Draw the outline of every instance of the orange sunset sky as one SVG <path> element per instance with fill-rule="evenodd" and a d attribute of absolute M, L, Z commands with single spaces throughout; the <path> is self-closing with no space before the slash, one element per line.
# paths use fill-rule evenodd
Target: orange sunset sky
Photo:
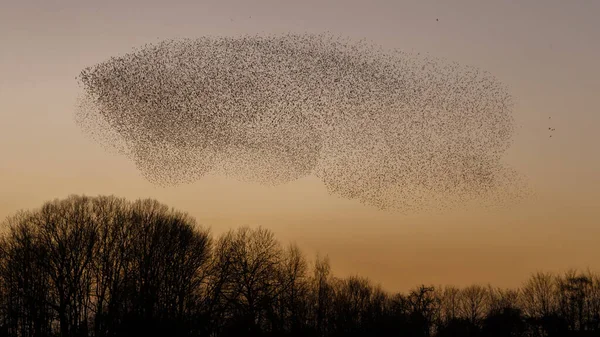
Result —
<path fill-rule="evenodd" d="M 536 270 L 561 271 L 572 268 L 600 270 L 600 29 L 600 1 L 575 0 L 503 1 L 354 1 L 273 1 L 166 1 L 0 0 L 0 220 L 21 209 L 38 207 L 45 201 L 74 194 L 113 194 L 131 199 L 150 197 L 187 212 L 217 235 L 239 225 L 262 226 L 271 229 L 282 242 L 295 241 L 311 259 L 318 252 L 329 255 L 336 275 L 361 274 L 391 290 L 405 290 L 420 283 L 462 285 L 488 282 L 501 287 L 517 286 Z M 266 187 L 210 175 L 193 184 L 167 188 L 156 187 L 143 178 L 129 159 L 108 152 L 85 136 L 74 123 L 73 115 L 80 90 L 75 77 L 85 67 L 131 51 L 133 47 L 169 38 L 266 33 L 320 33 L 326 31 L 359 40 L 364 38 L 388 48 L 425 53 L 487 70 L 508 86 L 516 102 L 514 112 L 519 129 L 504 161 L 526 176 L 536 196 L 510 209 L 491 211 L 468 207 L 445 214 L 398 215 L 329 195 L 319 180 L 311 176 L 280 187 Z M 548 127 L 557 128 L 550 139 Z"/>

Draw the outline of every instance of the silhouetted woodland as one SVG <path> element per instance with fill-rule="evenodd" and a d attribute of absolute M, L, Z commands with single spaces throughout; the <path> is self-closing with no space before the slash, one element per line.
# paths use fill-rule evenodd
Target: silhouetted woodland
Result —
<path fill-rule="evenodd" d="M 72 196 L 66 199 L 52 201 L 33 211 L 23 211 L 6 219 L 0 246 L 0 336 L 301 336 L 440 336 L 600 336 L 600 277 L 592 273 L 571 271 L 561 275 L 535 273 L 518 289 L 501 289 L 490 286 L 474 285 L 464 288 L 421 285 L 406 293 L 387 293 L 364 277 L 337 278 L 331 274 L 328 259 L 318 257 L 310 264 L 295 245 L 283 246 L 267 229 L 242 227 L 213 239 L 209 231 L 197 225 L 191 217 L 152 200 L 129 201 L 114 197 Z"/>

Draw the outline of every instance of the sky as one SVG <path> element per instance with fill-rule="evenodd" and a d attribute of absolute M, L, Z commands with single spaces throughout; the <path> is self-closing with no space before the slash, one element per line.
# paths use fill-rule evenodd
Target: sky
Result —
<path fill-rule="evenodd" d="M 482 1 L 351 1 L 246 1 L 166 1 L 0 0 L 0 220 L 21 209 L 36 208 L 46 201 L 74 194 L 113 195 L 130 199 L 152 198 L 189 213 L 216 235 L 243 225 L 270 228 L 283 243 L 294 242 L 311 258 L 318 254 L 329 256 L 335 274 L 342 276 L 360 274 L 392 291 L 408 289 L 419 284 L 450 284 L 460 286 L 476 283 L 508 287 L 518 286 L 534 271 L 562 272 L 570 268 L 600 270 L 600 101 L 596 98 L 600 90 L 600 44 L 596 41 L 600 35 L 600 2 L 594 0 Z M 367 39 L 386 48 L 422 53 L 482 68 L 507 85 L 516 102 L 514 113 L 518 128 L 505 162 L 526 176 L 536 195 L 514 207 L 492 211 L 465 207 L 446 214 L 398 215 L 330 195 L 319 180 L 310 176 L 279 187 L 267 187 L 210 175 L 192 184 L 166 188 L 156 187 L 143 178 L 129 159 L 106 151 L 82 132 L 74 123 L 75 102 L 81 91 L 75 78 L 83 68 L 132 51 L 134 47 L 165 39 L 217 35 L 234 36 L 267 33 L 317 33 L 326 32 L 355 39 Z M 550 139 L 548 127 L 556 128 Z"/>

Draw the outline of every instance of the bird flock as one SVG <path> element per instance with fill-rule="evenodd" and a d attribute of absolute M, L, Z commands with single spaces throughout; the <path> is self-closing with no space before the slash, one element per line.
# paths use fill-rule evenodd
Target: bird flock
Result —
<path fill-rule="evenodd" d="M 75 114 L 78 125 L 96 140 L 130 158 L 145 177 L 154 184 L 166 186 L 195 182 L 210 172 L 268 185 L 279 185 L 310 175 L 318 177 L 330 193 L 384 210 L 407 211 L 457 206 L 473 200 L 486 201 L 487 206 L 518 200 L 524 190 L 522 176 L 502 162 L 515 130 L 511 96 L 506 87 L 491 75 L 478 69 L 424 55 L 391 50 L 362 41 L 355 41 L 326 34 L 286 34 L 280 35 L 176 39 L 150 44 L 84 69 L 77 78 L 85 91 Z"/>
<path fill-rule="evenodd" d="M 551 127 L 548 128 L 548 129 L 550 132 L 550 138 L 552 138 L 552 134 L 555 130 L 556 132 L 556 129 Z M 548 118 L 551 119 L 551 117 Z"/>

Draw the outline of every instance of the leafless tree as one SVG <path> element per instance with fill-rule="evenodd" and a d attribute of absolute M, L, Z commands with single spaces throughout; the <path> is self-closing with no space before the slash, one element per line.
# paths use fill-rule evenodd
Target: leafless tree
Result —
<path fill-rule="evenodd" d="M 548 273 L 536 273 L 519 289 L 505 289 L 475 285 L 464 288 L 419 286 L 405 293 L 390 294 L 360 275 L 337 279 L 332 275 L 329 259 L 317 256 L 312 271 L 297 245 L 282 246 L 269 230 L 245 227 L 226 232 L 213 242 L 209 231 L 202 228 L 186 213 L 176 211 L 154 200 L 129 201 L 111 196 L 90 197 L 71 196 L 65 199 L 48 202 L 38 209 L 20 212 L 4 221 L 5 231 L 0 238 L 0 336 L 38 337 L 49 336 L 90 336 L 99 337 L 162 334 L 177 336 L 361 336 L 548 336 L 596 336 L 600 330 L 600 278 L 592 272 L 569 271 L 559 276 Z"/>
<path fill-rule="evenodd" d="M 182 319 L 204 275 L 200 271 L 208 259 L 210 250 L 208 233 L 196 229 L 193 220 L 183 213 L 175 212 L 153 201 L 141 201 L 132 204 L 113 197 L 99 197 L 71 196 L 66 199 L 46 203 L 38 210 L 21 214 L 7 220 L 9 234 L 3 238 L 1 277 L 3 288 L 10 292 L 12 300 L 3 302 L 9 327 L 19 327 L 19 335 L 48 335 L 56 324 L 61 336 L 76 336 L 92 334 L 100 336 L 115 332 L 115 324 L 122 323 L 125 313 L 140 311 L 148 314 L 147 319 L 167 318 Z"/>
<path fill-rule="evenodd" d="M 431 286 L 420 285 L 420 286 L 411 290 L 405 298 L 406 305 L 408 306 L 408 313 L 413 325 L 417 332 L 424 336 L 429 336 L 435 332 L 435 326 L 439 320 L 441 299 L 435 287 Z"/>
<path fill-rule="evenodd" d="M 446 323 L 459 317 L 460 309 L 460 289 L 454 286 L 446 286 L 440 292 L 440 315 L 442 323 Z"/>
<path fill-rule="evenodd" d="M 330 262 L 327 256 L 321 258 L 317 255 L 314 264 L 311 292 L 311 305 L 313 309 L 313 316 L 316 332 L 318 336 L 323 336 L 327 335 L 329 328 L 329 317 L 331 316 L 333 296 L 333 289 Z"/>
<path fill-rule="evenodd" d="M 466 319 L 472 324 L 476 326 L 480 325 L 482 320 L 485 316 L 489 309 L 488 302 L 488 293 L 485 287 L 478 285 L 472 285 L 461 290 L 460 295 L 460 312 L 462 317 Z"/>
<path fill-rule="evenodd" d="M 288 332 L 304 328 L 308 323 L 309 308 L 306 299 L 308 298 L 309 290 L 308 269 L 307 262 L 297 245 L 293 244 L 287 247 L 283 253 L 278 270 L 278 286 L 279 288 L 276 306 L 271 314 L 276 325 L 273 329 L 276 331 L 283 331 Z"/>
<path fill-rule="evenodd" d="M 522 288 L 522 306 L 525 314 L 529 317 L 535 318 L 548 317 L 552 315 L 556 312 L 557 308 L 556 294 L 557 290 L 555 278 L 552 274 L 548 273 L 537 272 L 531 276 L 531 277 Z"/>
<path fill-rule="evenodd" d="M 595 297 L 597 293 L 594 277 L 591 273 L 580 273 L 575 270 L 569 270 L 561 277 L 557 278 L 558 301 L 560 314 L 565 318 L 569 326 L 570 330 L 576 331 L 591 330 L 597 330 L 598 323 L 597 316 L 597 300 Z"/>
<path fill-rule="evenodd" d="M 489 285 L 487 291 L 488 295 L 489 314 L 497 314 L 501 312 L 506 309 L 520 309 L 520 290 L 509 289 L 495 288 Z"/>
<path fill-rule="evenodd" d="M 8 226 L 8 232 L 0 243 L 1 262 L 0 267 L 2 299 L 3 299 L 1 307 L 5 330 L 8 335 L 31 336 L 41 336 L 50 334 L 51 324 L 54 318 L 53 312 L 51 307 L 52 303 L 48 281 L 48 274 L 43 264 L 47 257 L 47 251 L 40 243 L 36 229 L 32 224 L 33 213 L 28 212 L 22 212 L 7 219 L 4 224 Z"/>
<path fill-rule="evenodd" d="M 215 255 L 216 259 L 214 269 L 216 273 L 213 277 L 213 282 L 218 283 L 216 296 L 220 298 L 227 311 L 225 317 L 240 319 L 252 329 L 259 329 L 268 324 L 267 319 L 268 313 L 273 307 L 281 289 L 279 286 L 277 276 L 282 257 L 280 244 L 274 238 L 273 233 L 263 228 L 252 229 L 248 227 L 243 227 L 235 231 L 231 231 L 223 235 L 217 242 Z"/>

